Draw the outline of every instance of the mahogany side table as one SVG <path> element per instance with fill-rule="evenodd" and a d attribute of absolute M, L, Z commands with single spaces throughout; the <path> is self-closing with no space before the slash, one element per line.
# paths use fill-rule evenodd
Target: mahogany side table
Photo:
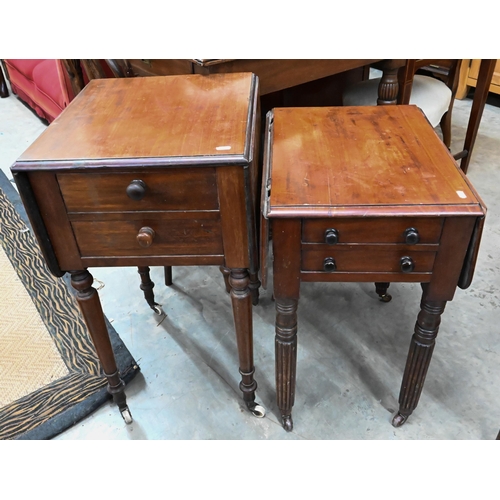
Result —
<path fill-rule="evenodd" d="M 410 347 L 399 398 L 399 410 L 392 420 L 394 426 L 401 426 L 417 406 L 433 351 L 441 316 L 447 301 L 452 300 L 456 287 L 467 288 L 471 282 L 479 245 L 486 207 L 417 106 L 395 106 L 318 108 L 278 108 L 267 115 L 262 200 L 263 212 L 261 269 L 263 286 L 267 285 L 266 263 L 269 232 L 272 236 L 274 297 L 276 302 L 276 389 L 283 427 L 289 431 L 293 428 L 292 413 L 295 391 L 297 340 L 297 314 L 301 282 L 375 282 L 380 297 L 387 300 L 386 292 L 390 282 L 420 282 L 424 291 Z"/>
<path fill-rule="evenodd" d="M 258 301 L 258 258 L 256 233 L 258 168 L 257 144 L 259 123 L 258 80 L 252 73 L 207 76 L 195 75 L 93 80 L 13 165 L 12 171 L 46 260 L 53 274 L 59 276 L 70 272 L 80 306 L 108 382 L 108 388 L 127 423 L 132 421 L 106 328 L 97 291 L 92 287 L 93 279 L 87 268 L 102 266 L 138 266 L 142 282 L 141 287 L 151 307 L 155 306 L 148 266 L 184 266 L 219 265 L 225 273 L 233 307 L 243 398 L 253 415 L 264 416 L 264 409 L 255 402 L 252 326 L 252 302 Z"/>

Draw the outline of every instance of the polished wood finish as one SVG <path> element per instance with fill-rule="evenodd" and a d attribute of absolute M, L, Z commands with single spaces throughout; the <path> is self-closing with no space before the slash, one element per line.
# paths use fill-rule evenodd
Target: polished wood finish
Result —
<path fill-rule="evenodd" d="M 394 416 L 393 425 L 401 425 L 416 408 L 430 361 L 441 314 L 447 301 L 452 299 L 464 273 L 471 279 L 480 239 L 480 230 L 486 209 L 474 189 L 419 109 L 414 106 L 393 106 L 322 108 L 279 108 L 268 114 L 262 196 L 264 225 L 272 235 L 274 294 L 276 305 L 276 369 L 277 399 L 285 430 L 291 430 L 297 353 L 297 314 L 301 282 L 372 281 L 376 283 L 376 293 L 385 303 L 390 300 L 387 290 L 390 282 L 419 282 L 424 284 L 424 293 L 401 390 L 399 412 Z M 267 246 L 269 234 L 262 234 L 263 247 Z"/>
<path fill-rule="evenodd" d="M 171 265 L 217 265 L 227 269 L 227 280 L 233 308 L 243 399 L 252 413 L 261 417 L 263 409 L 255 403 L 252 326 L 252 304 L 258 301 L 258 269 L 256 223 L 257 172 L 259 112 L 258 101 L 258 79 L 250 73 L 211 76 L 193 75 L 143 78 L 94 79 L 18 160 L 12 169 L 42 248 L 56 275 L 70 270 L 94 342 L 109 381 L 109 388 L 125 417 L 127 413 L 125 398 L 105 329 L 97 292 L 91 287 L 92 281 L 86 268 L 94 266 L 138 266 L 141 279 L 141 288 L 150 307 L 160 315 L 161 310 L 155 300 L 148 266 L 157 265 L 165 267 L 166 285 L 172 284 Z"/>
<path fill-rule="evenodd" d="M 179 210 L 218 210 L 216 169 L 209 167 L 186 172 L 186 169 L 170 169 L 166 172 L 160 170 L 151 172 L 140 171 L 117 174 L 90 173 L 85 176 L 75 173 L 64 173 L 58 175 L 58 180 L 65 203 L 70 213 L 87 212 L 97 212 L 132 211 L 137 212 L 156 211 L 160 206 L 162 211 Z M 144 187 L 144 193 L 141 199 L 132 199 L 129 194 L 129 186 L 139 180 Z"/>
<path fill-rule="evenodd" d="M 211 156 L 214 163 L 246 154 L 248 126 L 248 100 L 251 93 L 251 82 L 240 75 L 230 74 L 203 78 L 199 76 L 183 76 L 140 78 L 108 79 L 92 80 L 66 111 L 56 121 L 56 125 L 63 123 L 56 133 L 46 133 L 19 157 L 19 162 L 44 161 L 68 161 L 71 166 L 84 157 L 86 165 L 101 166 L 109 165 L 113 159 L 130 158 L 133 165 L 151 165 L 156 158 L 160 164 L 179 162 L 178 158 L 185 158 L 188 163 L 197 163 L 193 157 L 203 156 L 202 165 L 208 163 Z M 181 120 L 176 114 L 176 109 L 196 109 L 197 115 L 196 120 Z M 213 102 L 220 102 L 216 109 Z"/>
<path fill-rule="evenodd" d="M 187 74 L 191 73 L 208 75 L 213 74 L 245 72 L 252 72 L 258 76 L 261 86 L 261 96 L 269 96 L 278 92 L 298 88 L 305 90 L 304 84 L 321 81 L 328 84 L 327 78 L 356 70 L 364 68 L 373 63 L 378 63 L 380 68 L 383 72 L 383 78 L 379 90 L 379 95 L 386 103 L 395 104 L 397 99 L 398 91 L 397 71 L 405 64 L 405 60 L 349 59 L 313 59 L 309 60 L 299 59 L 274 60 L 270 59 L 203 59 L 181 60 L 141 60 L 133 59 L 128 61 L 136 76 Z M 296 101 L 296 97 L 301 101 L 303 96 L 294 96 L 290 95 L 289 99 Z M 313 89 L 307 88 L 314 93 L 318 93 L 318 88 Z M 281 105 L 291 105 L 282 101 Z M 332 105 L 336 103 L 326 103 Z"/>
<path fill-rule="evenodd" d="M 355 60 L 349 59 L 312 59 L 308 60 L 300 59 L 277 60 L 269 59 L 253 60 L 249 59 L 221 60 L 194 60 L 193 72 L 203 74 L 210 74 L 244 72 L 249 71 L 255 73 L 261 81 L 261 96 L 292 87 L 364 66 L 376 60 L 364 59 Z"/>
<path fill-rule="evenodd" d="M 279 109 L 274 115 L 273 169 L 270 175 L 273 185 L 272 202 L 270 217 L 284 217 L 290 214 L 307 217 L 324 217 L 341 216 L 362 217 L 370 206 L 370 216 L 404 215 L 416 217 L 443 214 L 477 214 L 477 205 L 474 194 L 457 169 L 449 169 L 455 164 L 449 152 L 439 141 L 438 137 L 417 106 L 396 106 L 389 112 L 382 106 L 364 107 L 344 107 L 341 112 L 333 108 L 319 108 Z M 303 147 L 306 133 L 307 148 Z M 293 130 L 288 123 L 293 120 Z"/>
<path fill-rule="evenodd" d="M 76 298 L 88 329 L 108 383 L 108 391 L 113 397 L 121 412 L 127 414 L 125 418 L 129 418 L 127 405 L 124 393 L 124 383 L 121 379 L 116 364 L 116 362 L 105 322 L 99 297 L 96 289 L 92 287 L 93 279 L 92 275 L 86 270 L 80 270 L 78 271 L 70 271 L 71 277 L 71 283 L 76 292 Z"/>

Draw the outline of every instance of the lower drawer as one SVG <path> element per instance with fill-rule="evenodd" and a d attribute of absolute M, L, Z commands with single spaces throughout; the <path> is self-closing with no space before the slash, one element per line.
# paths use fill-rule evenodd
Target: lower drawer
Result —
<path fill-rule="evenodd" d="M 82 257 L 114 256 L 183 255 L 219 255 L 223 253 L 222 238 L 220 220 L 201 219 L 197 220 L 151 220 L 144 219 L 140 220 L 73 221 L 72 226 L 80 252 Z M 141 246 L 136 238 L 142 227 L 150 227 L 154 232 L 151 245 L 147 247 Z"/>
<path fill-rule="evenodd" d="M 401 245 L 337 245 L 333 247 L 319 248 L 308 248 L 303 245 L 301 271 L 347 272 L 410 273 L 423 273 L 432 272 L 436 251 L 420 251 Z"/>

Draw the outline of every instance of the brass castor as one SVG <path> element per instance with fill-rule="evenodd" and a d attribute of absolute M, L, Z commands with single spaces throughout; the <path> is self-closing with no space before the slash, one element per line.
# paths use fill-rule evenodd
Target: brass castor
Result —
<path fill-rule="evenodd" d="M 397 428 L 397 427 L 401 427 L 407 420 L 409 416 L 402 415 L 402 414 L 398 412 L 393 418 L 392 421 L 392 425 Z"/>
<path fill-rule="evenodd" d="M 293 430 L 293 421 L 291 415 L 287 415 L 289 416 L 282 416 L 282 425 L 285 430 L 285 431 L 290 432 Z"/>
<path fill-rule="evenodd" d="M 256 401 L 246 402 L 247 407 L 254 416 L 258 418 L 262 418 L 266 416 L 266 411 L 264 407 L 256 403 L 254 402 Z"/>
<path fill-rule="evenodd" d="M 127 407 L 123 409 L 120 409 L 120 412 L 125 423 L 127 424 L 131 424 L 133 421 L 133 419 L 129 409 Z"/>

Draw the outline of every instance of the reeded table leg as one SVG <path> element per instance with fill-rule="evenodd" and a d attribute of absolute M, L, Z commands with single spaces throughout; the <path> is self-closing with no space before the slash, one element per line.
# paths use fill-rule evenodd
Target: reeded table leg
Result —
<path fill-rule="evenodd" d="M 146 266 L 141 266 L 137 268 L 141 278 L 141 283 L 140 288 L 143 292 L 146 300 L 148 304 L 151 308 L 157 314 L 162 314 L 161 308 L 159 304 L 155 302 L 153 289 L 155 285 L 150 278 L 150 268 Z"/>
<path fill-rule="evenodd" d="M 425 290 L 421 304 L 421 310 L 417 318 L 415 329 L 411 342 L 399 398 L 399 402 L 400 406 L 397 414 L 393 419 L 392 424 L 396 427 L 403 425 L 417 406 L 422 390 L 427 372 L 431 359 L 441 319 L 441 315 L 445 309 L 446 301 L 427 301 L 425 297 Z"/>
<path fill-rule="evenodd" d="M 132 417 L 126 402 L 126 398 L 124 390 L 125 386 L 119 374 L 107 329 L 105 324 L 103 312 L 97 291 L 92 287 L 93 279 L 92 275 L 86 270 L 71 271 L 71 283 L 73 287 L 77 292 L 76 297 L 91 336 L 92 340 L 106 377 L 108 381 L 108 391 L 113 397 L 114 402 L 118 405 L 120 411 L 123 418 L 126 423 L 132 423 Z"/>
<path fill-rule="evenodd" d="M 296 375 L 297 339 L 297 315 L 298 301 L 293 299 L 276 299 L 276 322 L 275 329 L 276 333 L 275 340 L 276 374 L 277 403 L 281 413 L 283 426 L 286 431 L 291 431 L 293 428 L 292 409 L 294 402 Z"/>
<path fill-rule="evenodd" d="M 243 394 L 243 398 L 250 411 L 257 417 L 263 417 L 265 414 L 265 409 L 261 406 L 255 403 L 255 392 L 257 388 L 257 384 L 254 379 L 253 344 L 252 301 L 249 286 L 249 277 L 247 269 L 231 269 L 229 276 L 230 293 L 231 297 L 239 358 L 239 369 L 242 379 L 239 386 Z"/>

